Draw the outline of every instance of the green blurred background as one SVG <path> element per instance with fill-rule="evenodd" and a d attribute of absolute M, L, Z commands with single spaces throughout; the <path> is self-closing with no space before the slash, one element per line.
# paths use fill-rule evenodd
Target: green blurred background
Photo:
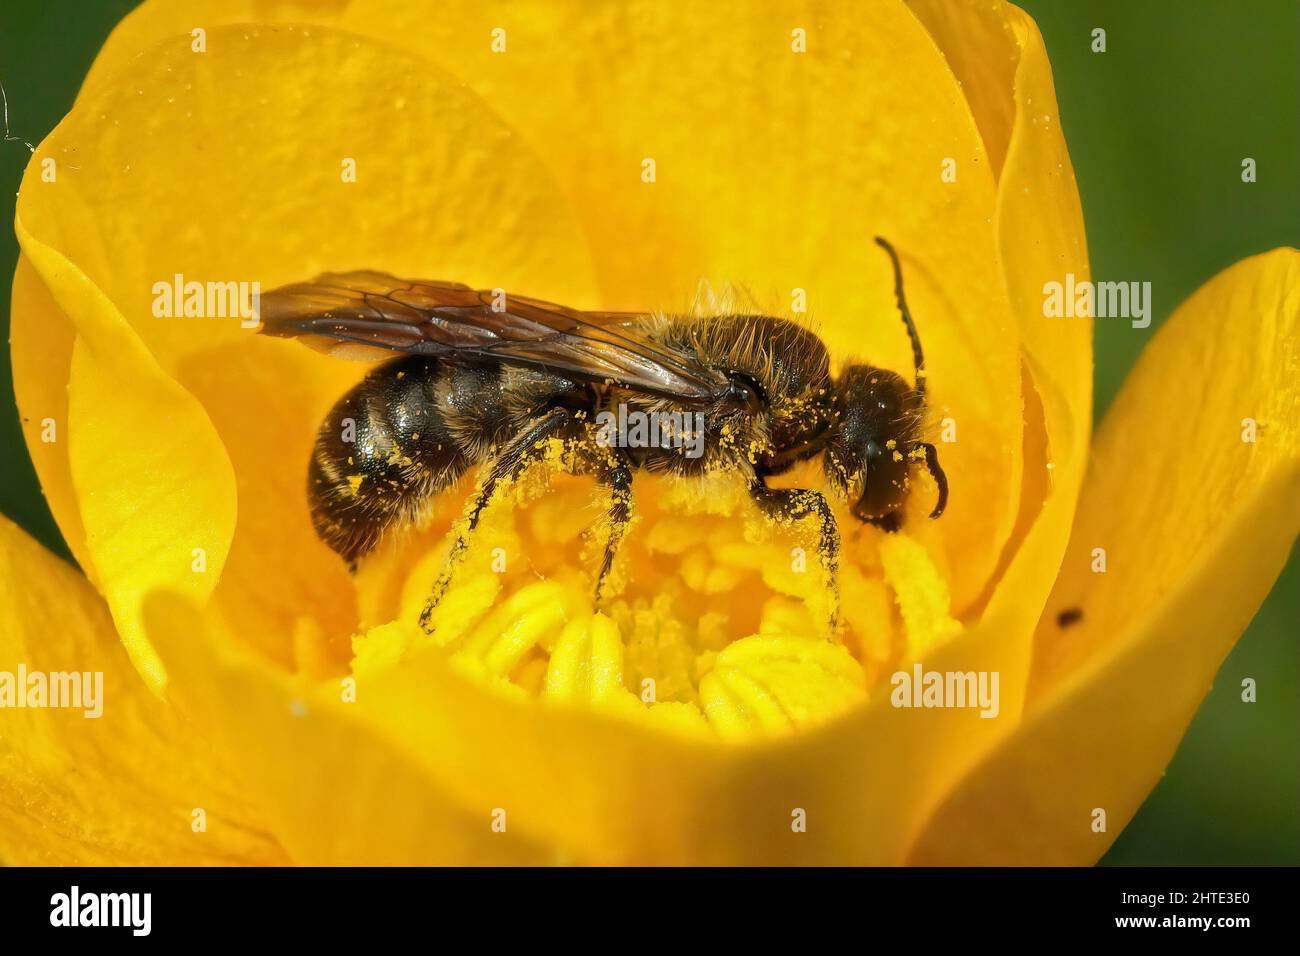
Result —
<path fill-rule="evenodd" d="M 1098 279 L 1152 281 L 1154 303 L 1153 328 L 1138 331 L 1123 322 L 1097 323 L 1097 416 L 1103 413 L 1141 348 L 1175 305 L 1217 272 L 1242 257 L 1283 245 L 1300 246 L 1300 3 L 1295 0 L 1076 0 L 1020 0 L 1043 32 L 1052 62 L 1063 123 L 1082 194 L 1093 274 Z M 1259 615 L 1227 661 L 1162 781 L 1102 862 L 1109 864 L 1300 864 L 1300 560 L 1294 555 Z M 8 93 L 12 133 L 37 144 L 71 106 L 82 77 L 114 24 L 135 5 L 134 0 L 0 0 L 0 78 Z M 68 555 L 41 495 L 20 434 L 8 361 L 0 369 L 0 509 L 57 552 Z M 0 143 L 0 223 L 11 223 L 15 195 L 28 154 L 24 145 Z M 0 230 L 0 311 L 7 340 L 9 288 L 18 252 L 10 227 Z M 1240 679 L 1247 675 L 1259 681 L 1259 702 L 1246 705 L 1239 700 Z M 1241 158 L 1255 158 L 1259 181 L 1241 183 Z M 1107 52 L 1091 52 L 1091 32 L 1096 26 L 1107 30 Z"/>

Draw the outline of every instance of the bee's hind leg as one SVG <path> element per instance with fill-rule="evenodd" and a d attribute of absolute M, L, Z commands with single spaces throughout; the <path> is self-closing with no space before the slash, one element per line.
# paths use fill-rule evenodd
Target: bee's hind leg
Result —
<path fill-rule="evenodd" d="M 840 544 L 840 537 L 835 517 L 825 496 L 818 491 L 807 489 L 769 489 L 760 479 L 756 479 L 749 487 L 751 497 L 767 517 L 796 521 L 813 514 L 819 522 L 819 558 L 826 579 L 829 597 L 829 625 L 832 633 L 839 627 L 839 583 L 838 579 Z"/>
<path fill-rule="evenodd" d="M 611 494 L 607 518 L 609 525 L 601 567 L 598 574 L 595 592 L 595 605 L 599 609 L 605 594 L 606 580 L 612 568 L 619 548 L 632 519 L 632 472 L 628 461 L 621 456 L 614 456 L 597 470 L 597 479 Z"/>
<path fill-rule="evenodd" d="M 433 612 L 447 591 L 455 571 L 468 551 L 470 536 L 476 528 L 483 513 L 502 481 L 516 481 L 539 456 L 544 442 L 570 425 L 573 415 L 567 408 L 557 407 L 540 416 L 505 445 L 491 464 L 467 513 L 465 522 L 458 533 L 419 617 L 420 628 L 430 635 L 435 631 L 431 621 Z"/>

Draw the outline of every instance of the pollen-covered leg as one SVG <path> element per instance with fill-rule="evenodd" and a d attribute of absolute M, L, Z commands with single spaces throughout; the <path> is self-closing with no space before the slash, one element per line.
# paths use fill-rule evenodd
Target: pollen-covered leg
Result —
<path fill-rule="evenodd" d="M 595 604 L 599 608 L 605 591 L 606 580 L 612 568 L 619 548 L 632 519 L 632 473 L 627 461 L 619 459 L 599 472 L 600 483 L 609 489 L 611 497 L 607 518 L 609 526 L 601 567 L 598 574 L 595 592 Z"/>
<path fill-rule="evenodd" d="M 765 514 L 772 518 L 789 521 L 798 521 L 810 515 L 817 517 L 819 528 L 819 556 L 830 598 L 830 628 L 832 632 L 837 628 L 839 615 L 839 584 L 838 580 L 840 540 L 836 519 L 823 493 L 807 489 L 770 489 L 758 480 L 750 485 L 750 493 L 755 502 Z"/>
<path fill-rule="evenodd" d="M 474 532 L 484 510 L 503 481 L 515 482 L 539 456 L 545 441 L 567 427 L 572 422 L 572 413 L 566 408 L 555 408 L 541 416 L 504 446 L 489 468 L 467 513 L 465 521 L 455 538 L 446 560 L 420 615 L 419 624 L 426 633 L 433 633 L 431 618 L 434 610 L 447 591 L 456 569 L 468 551 L 470 535 Z"/>

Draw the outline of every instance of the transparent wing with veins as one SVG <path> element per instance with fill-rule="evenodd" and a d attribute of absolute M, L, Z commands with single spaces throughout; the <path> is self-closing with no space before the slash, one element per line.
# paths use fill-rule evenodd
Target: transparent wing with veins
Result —
<path fill-rule="evenodd" d="M 374 359 L 389 351 L 499 363 L 540 369 L 581 381 L 666 397 L 690 404 L 707 402 L 725 396 L 731 386 L 726 376 L 689 353 L 652 342 L 639 326 L 648 316 L 637 313 L 584 312 L 536 299 L 473 289 L 458 283 L 401 279 L 377 271 L 322 274 L 314 280 L 283 286 L 260 296 L 262 331 L 273 336 L 298 338 L 318 349 L 352 358 Z"/>

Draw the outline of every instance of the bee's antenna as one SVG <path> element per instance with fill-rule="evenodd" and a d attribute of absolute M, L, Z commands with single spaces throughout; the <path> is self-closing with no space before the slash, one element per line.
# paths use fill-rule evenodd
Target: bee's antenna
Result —
<path fill-rule="evenodd" d="M 892 245 L 882 237 L 877 236 L 874 241 L 886 251 L 892 262 L 895 281 L 895 290 L 898 306 L 912 346 L 915 374 L 915 389 L 923 399 L 926 391 L 924 360 L 921 341 L 905 299 L 900 261 Z"/>

